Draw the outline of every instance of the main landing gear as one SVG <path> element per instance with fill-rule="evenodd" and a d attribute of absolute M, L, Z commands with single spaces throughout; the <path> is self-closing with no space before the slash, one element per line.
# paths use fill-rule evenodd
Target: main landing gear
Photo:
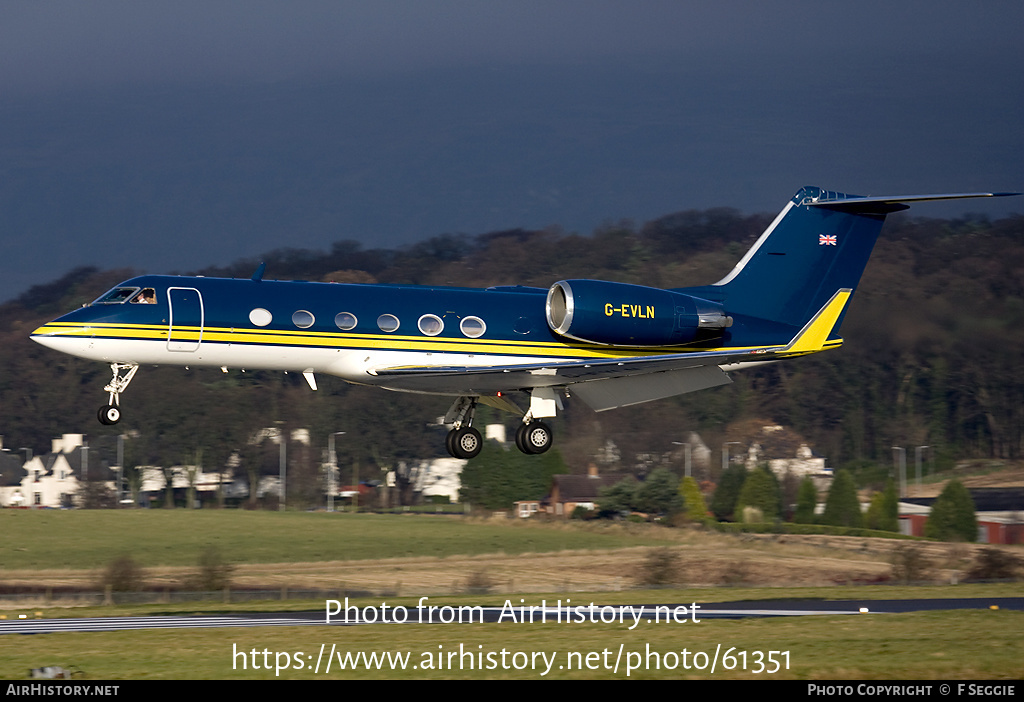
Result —
<path fill-rule="evenodd" d="M 524 423 L 519 425 L 515 434 L 515 442 L 518 449 L 526 454 L 540 454 L 546 452 L 551 446 L 553 442 L 553 436 L 550 426 L 544 422 L 535 420 L 527 422 L 524 418 Z"/>
<path fill-rule="evenodd" d="M 449 410 L 444 420 L 445 424 L 451 424 L 455 427 L 446 435 L 446 449 L 451 456 L 461 459 L 471 459 L 479 454 L 484 444 L 480 432 L 472 426 L 478 397 L 460 397 Z M 534 455 L 546 452 L 553 444 L 553 432 L 546 422 L 535 420 L 532 409 L 524 417 L 515 434 L 515 446 L 525 454 Z"/>
<path fill-rule="evenodd" d="M 444 420 L 445 424 L 452 424 L 454 428 L 446 435 L 446 449 L 451 456 L 461 459 L 469 459 L 479 455 L 483 445 L 483 440 L 479 431 L 472 426 L 477 401 L 477 397 L 459 397 L 448 411 Z"/>
<path fill-rule="evenodd" d="M 119 404 L 120 394 L 127 388 L 138 369 L 138 364 L 130 364 L 115 363 L 110 365 L 113 375 L 111 382 L 103 389 L 109 393 L 109 403 L 99 408 L 96 416 L 102 425 L 116 425 L 121 419 L 121 413 Z"/>

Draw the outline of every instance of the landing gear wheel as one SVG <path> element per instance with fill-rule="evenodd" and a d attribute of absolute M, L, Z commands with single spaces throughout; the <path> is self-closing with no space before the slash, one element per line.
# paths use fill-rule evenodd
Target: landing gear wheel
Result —
<path fill-rule="evenodd" d="M 520 423 L 515 432 L 515 445 L 522 453 L 527 454 L 531 453 L 526 443 L 526 438 L 525 436 L 528 424 Z"/>
<path fill-rule="evenodd" d="M 446 446 L 453 457 L 464 459 L 470 459 L 476 456 L 480 453 L 483 444 L 481 435 L 479 431 L 471 427 L 464 427 L 450 431 L 446 441 Z"/>
<path fill-rule="evenodd" d="M 528 424 L 523 424 L 517 429 L 515 440 L 517 448 L 524 453 L 534 455 L 546 452 L 551 446 L 553 442 L 553 435 L 550 427 L 545 422 L 535 421 Z"/>
<path fill-rule="evenodd" d="M 115 425 L 121 420 L 120 402 L 119 397 L 125 391 L 139 368 L 138 364 L 132 363 L 112 363 L 110 367 L 112 372 L 112 379 L 103 389 L 109 393 L 109 403 L 101 407 L 97 413 L 98 420 L 105 425 Z"/>
<path fill-rule="evenodd" d="M 121 418 L 121 413 L 119 407 L 112 405 L 104 405 L 98 410 L 97 417 L 100 422 L 105 425 L 113 425 L 118 423 Z"/>

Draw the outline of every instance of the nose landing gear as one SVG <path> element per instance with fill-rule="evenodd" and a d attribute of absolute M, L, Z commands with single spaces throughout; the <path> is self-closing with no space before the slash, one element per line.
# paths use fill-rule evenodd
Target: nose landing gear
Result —
<path fill-rule="evenodd" d="M 106 425 L 115 425 L 121 420 L 121 411 L 119 405 L 120 394 L 127 388 L 138 369 L 138 364 L 128 363 L 115 363 L 110 365 L 113 375 L 111 382 L 103 389 L 109 393 L 109 403 L 100 407 L 97 413 L 97 417 L 100 423 Z"/>

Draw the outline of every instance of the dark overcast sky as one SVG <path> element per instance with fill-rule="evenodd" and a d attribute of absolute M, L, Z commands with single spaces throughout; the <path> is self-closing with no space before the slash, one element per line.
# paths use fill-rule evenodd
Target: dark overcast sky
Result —
<path fill-rule="evenodd" d="M 0 301 L 78 265 L 129 266 L 152 272 L 198 269 L 286 246 L 325 248 L 336 239 L 359 239 L 369 246 L 391 246 L 447 232 L 476 234 L 503 228 L 557 226 L 586 232 L 611 219 L 643 220 L 683 209 L 729 206 L 745 211 L 774 212 L 805 183 L 866 195 L 1024 188 L 1024 52 L 1020 40 L 1024 2 L 714 2 L 429 0 L 364 2 L 8 1 L 0 4 Z M 1024 210 L 1018 198 L 969 206 L 996 216 Z M 963 204 L 914 208 L 915 215 L 950 216 L 967 208 Z"/>

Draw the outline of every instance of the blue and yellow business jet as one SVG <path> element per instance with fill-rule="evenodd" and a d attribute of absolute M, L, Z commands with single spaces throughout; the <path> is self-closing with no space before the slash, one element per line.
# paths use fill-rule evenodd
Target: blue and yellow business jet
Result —
<path fill-rule="evenodd" d="M 454 457 L 471 458 L 482 448 L 481 434 L 472 426 L 477 402 L 524 415 L 515 437 L 518 448 L 529 455 L 545 452 L 553 442 L 551 428 L 542 419 L 555 417 L 564 396 L 575 396 L 598 412 L 730 383 L 729 371 L 841 346 L 838 330 L 886 215 L 918 201 L 997 196 L 1013 193 L 977 193 L 864 198 L 807 186 L 798 192 L 725 278 L 708 286 L 666 289 L 594 280 L 561 280 L 548 289 L 513 286 L 476 289 L 265 281 L 262 265 L 249 280 L 145 275 L 125 281 L 96 300 L 33 331 L 32 339 L 55 350 L 111 364 L 108 403 L 97 412 L 101 423 L 114 425 L 121 417 L 120 397 L 142 364 L 299 371 L 315 391 L 315 373 L 333 374 L 350 382 L 401 391 L 456 396 L 445 420 L 454 427 L 447 436 L 447 449 Z M 530 398 L 525 413 L 506 394 L 518 392 Z"/>

